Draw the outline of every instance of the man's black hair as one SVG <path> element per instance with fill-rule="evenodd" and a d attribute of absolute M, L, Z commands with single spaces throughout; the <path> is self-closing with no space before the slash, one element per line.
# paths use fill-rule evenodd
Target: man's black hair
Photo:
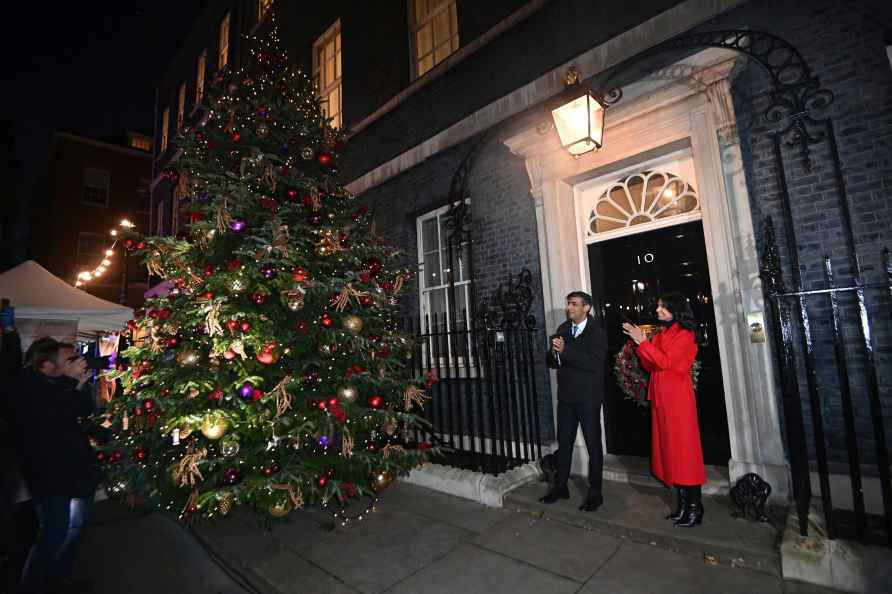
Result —
<path fill-rule="evenodd" d="M 585 305 L 592 307 L 593 305 L 593 300 L 590 294 L 581 291 L 574 291 L 569 293 L 566 297 L 567 301 L 572 298 L 577 297 L 581 299 Z"/>

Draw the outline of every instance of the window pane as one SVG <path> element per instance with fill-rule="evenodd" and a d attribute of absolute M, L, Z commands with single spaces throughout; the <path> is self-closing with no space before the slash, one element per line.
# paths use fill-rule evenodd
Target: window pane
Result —
<path fill-rule="evenodd" d="M 453 38 L 453 47 L 457 48 L 458 44 L 458 38 L 457 15 L 457 9 L 455 4 L 453 3 L 449 11 L 451 19 L 451 30 Z"/>
<path fill-rule="evenodd" d="M 438 221 L 437 217 L 433 217 L 422 222 L 422 236 L 423 252 L 430 252 L 439 250 L 439 244 Z"/>
<path fill-rule="evenodd" d="M 330 114 L 333 116 L 340 113 L 340 84 L 333 89 L 333 90 L 329 96 L 329 102 Z"/>
<path fill-rule="evenodd" d="M 451 44 L 447 41 L 445 44 L 441 45 L 436 49 L 434 62 L 438 64 L 441 62 L 452 53 Z"/>
<path fill-rule="evenodd" d="M 424 286 L 427 287 L 437 286 L 443 284 L 440 268 L 440 252 L 430 252 L 424 254 Z"/>
<path fill-rule="evenodd" d="M 418 71 L 418 75 L 420 76 L 424 74 L 432 68 L 433 64 L 433 54 L 428 54 L 419 62 Z"/>
<path fill-rule="evenodd" d="M 435 316 L 438 318 L 436 321 L 442 323 L 443 316 L 447 310 L 446 289 L 439 289 L 428 292 L 428 309 L 425 313 L 430 315 L 432 327 L 435 323 Z"/>
<path fill-rule="evenodd" d="M 332 83 L 335 77 L 334 74 L 334 62 L 335 61 L 331 60 L 326 62 L 325 76 L 323 85 L 326 86 Z"/>
<path fill-rule="evenodd" d="M 336 55 L 335 78 L 338 79 L 341 77 L 341 53 L 339 50 Z"/>
<path fill-rule="evenodd" d="M 431 52 L 433 45 L 431 37 L 432 35 L 432 28 L 430 24 L 427 24 L 416 33 L 417 56 L 421 57 Z"/>
<path fill-rule="evenodd" d="M 335 44 L 335 52 L 339 52 L 341 48 L 341 35 L 339 31 L 335 36 L 334 42 Z"/>
<path fill-rule="evenodd" d="M 441 11 L 434 19 L 434 41 L 435 45 L 440 45 L 449 39 L 450 35 L 449 27 L 450 21 L 450 15 L 448 11 Z"/>
<path fill-rule="evenodd" d="M 415 0 L 415 22 L 418 23 L 422 22 L 426 16 L 427 12 L 426 5 L 426 0 Z"/>
<path fill-rule="evenodd" d="M 460 251 L 460 262 L 456 262 L 459 274 L 456 280 L 470 280 L 470 245 L 465 241 Z"/>

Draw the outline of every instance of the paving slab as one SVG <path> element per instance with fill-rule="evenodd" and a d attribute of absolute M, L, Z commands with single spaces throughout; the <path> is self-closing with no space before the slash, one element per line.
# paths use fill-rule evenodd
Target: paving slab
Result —
<path fill-rule="evenodd" d="M 783 594 L 783 582 L 777 578 L 760 572 L 710 565 L 688 556 L 678 554 L 658 547 L 628 542 L 580 589 L 581 594 Z"/>
<path fill-rule="evenodd" d="M 251 569 L 277 592 L 283 594 L 357 594 L 359 590 L 352 588 L 336 577 L 311 564 L 288 550 L 281 550 L 277 554 L 254 565 Z"/>
<path fill-rule="evenodd" d="M 536 517 L 526 514 L 517 514 L 510 519 L 485 532 L 472 542 L 476 545 L 580 582 L 586 582 L 619 548 L 624 541 L 605 534 L 541 517 Z"/>
<path fill-rule="evenodd" d="M 749 568 L 780 577 L 780 555 L 777 544 L 779 532 L 769 524 L 751 522 L 733 517 L 730 501 L 724 496 L 704 497 L 705 515 L 703 525 L 690 529 L 676 528 L 663 517 L 671 510 L 673 493 L 667 489 L 655 489 L 633 484 L 604 481 L 604 504 L 597 512 L 582 512 L 577 509 L 588 487 L 580 481 L 570 482 L 571 498 L 550 505 L 540 504 L 539 499 L 546 491 L 543 483 L 526 484 L 506 496 L 506 507 L 522 510 L 575 525 L 581 526 L 637 542 L 656 545 L 697 558 L 709 555 L 721 565 Z"/>
<path fill-rule="evenodd" d="M 138 516 L 116 504 L 103 502 L 97 505 L 97 513 L 85 533 L 75 567 L 75 577 L 91 580 L 93 594 L 108 594 L 124 592 L 132 594 L 155 594 L 183 588 L 194 594 L 246 594 L 244 590 L 204 551 L 184 529 L 173 520 L 160 514 Z M 108 507 L 114 507 L 110 514 L 105 512 Z"/>
<path fill-rule="evenodd" d="M 315 546 L 301 552 L 302 557 L 330 573 L 339 576 L 346 583 L 364 593 L 380 592 L 439 559 L 470 538 L 474 533 L 408 512 L 379 510 L 363 521 L 335 531 L 321 534 Z"/>
<path fill-rule="evenodd" d="M 437 562 L 406 578 L 386 592 L 394 594 L 479 594 L 566 594 L 577 592 L 580 586 L 578 582 L 553 574 L 517 560 L 471 545 L 466 544 L 458 548 Z"/>
<path fill-rule="evenodd" d="M 504 509 L 488 507 L 475 502 L 406 483 L 398 482 L 382 494 L 378 508 L 384 510 L 405 510 L 424 516 L 476 533 L 481 533 L 510 517 L 513 513 Z"/>

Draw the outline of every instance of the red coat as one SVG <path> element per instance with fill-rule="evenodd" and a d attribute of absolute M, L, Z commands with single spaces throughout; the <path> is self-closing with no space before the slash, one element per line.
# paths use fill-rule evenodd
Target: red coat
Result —
<path fill-rule="evenodd" d="M 681 327 L 676 323 L 638 346 L 637 352 L 643 368 L 651 374 L 648 389 L 648 398 L 651 402 L 652 420 L 652 472 L 660 480 L 669 486 L 678 485 L 692 486 L 705 484 L 706 480 L 695 398 L 690 372 L 697 353 L 694 333 Z"/>

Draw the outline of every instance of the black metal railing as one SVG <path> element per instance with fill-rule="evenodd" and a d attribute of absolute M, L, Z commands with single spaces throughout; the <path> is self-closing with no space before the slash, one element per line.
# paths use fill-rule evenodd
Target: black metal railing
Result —
<path fill-rule="evenodd" d="M 427 390 L 431 398 L 423 413 L 431 429 L 414 436 L 419 440 L 428 440 L 445 448 L 444 464 L 495 475 L 542 456 L 536 375 L 536 359 L 542 355 L 536 341 L 536 329 L 526 325 L 487 327 L 482 320 L 472 321 L 463 310 L 452 317 L 445 313 L 404 320 L 403 327 L 417 337 L 411 363 L 415 375 L 433 374 L 438 380 Z"/>

